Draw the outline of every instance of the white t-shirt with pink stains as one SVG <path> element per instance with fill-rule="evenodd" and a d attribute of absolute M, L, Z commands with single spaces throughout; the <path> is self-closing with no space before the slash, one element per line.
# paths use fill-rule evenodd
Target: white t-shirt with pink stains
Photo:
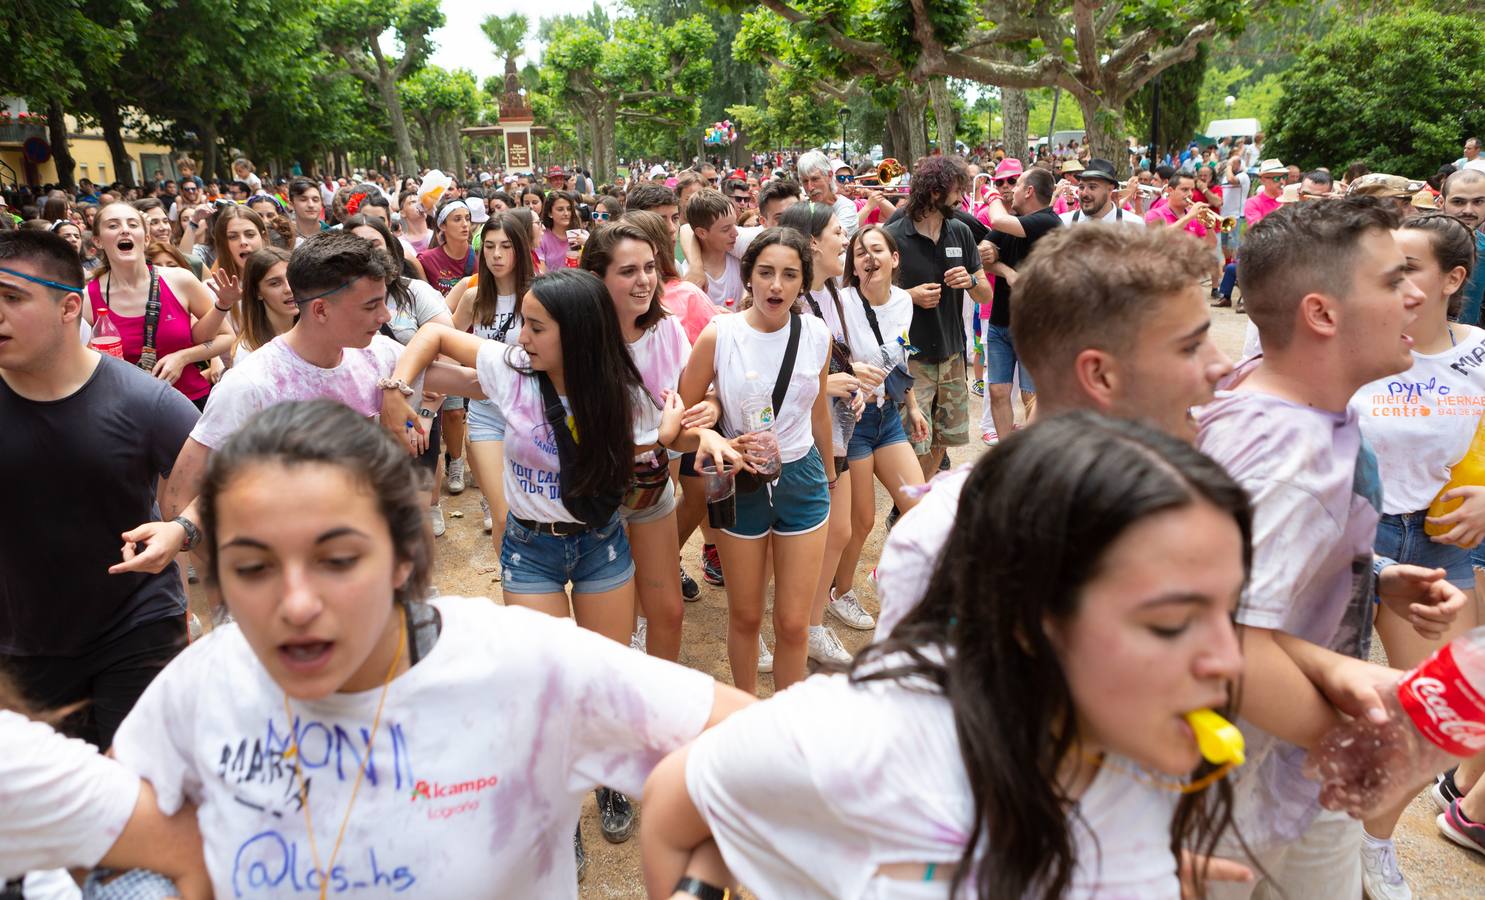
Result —
<path fill-rule="evenodd" d="M 156 677 L 120 728 L 113 745 L 120 763 L 153 783 L 161 809 L 170 814 L 186 802 L 197 803 L 207 865 L 217 897 L 246 899 L 318 896 L 320 885 L 300 798 L 300 776 L 305 780 L 321 867 L 327 864 L 343 816 L 351 815 L 328 878 L 331 895 L 361 898 L 577 898 L 572 836 L 586 795 L 600 783 L 637 797 L 649 772 L 665 755 L 699 734 L 711 713 L 715 682 L 706 674 L 647 656 L 563 620 L 481 598 L 441 597 L 431 601 L 442 617 L 441 636 L 423 659 L 390 683 L 375 736 L 370 735 L 383 689 L 285 703 L 285 693 L 267 674 L 235 623 L 220 626 L 182 652 Z M 300 775 L 288 749 L 299 745 Z M 363 760 L 367 768 L 358 791 L 354 786 Z"/>
<path fill-rule="evenodd" d="M 657 443 L 665 393 L 677 389 L 680 376 L 689 358 L 691 347 L 679 317 L 668 314 L 644 332 L 639 339 L 627 345 L 644 383 L 647 395 L 635 397 L 634 442 L 637 448 Z"/>
<path fill-rule="evenodd" d="M 66 737 L 46 725 L 13 712 L 0 710 L 0 782 L 5 788 L 5 813 L 0 818 L 0 880 L 23 876 L 28 870 L 95 865 L 119 838 L 133 812 L 140 790 L 139 777 L 101 755 L 90 743 Z"/>
<path fill-rule="evenodd" d="M 324 369 L 305 360 L 292 350 L 283 336 L 276 337 L 233 366 L 211 392 L 206 408 L 189 436 L 215 451 L 256 412 L 283 402 L 325 399 L 337 401 L 369 418 L 379 418 L 383 392 L 376 387 L 377 380 L 392 375 L 404 346 L 378 333 L 366 348 L 344 348 L 339 366 Z"/>
<path fill-rule="evenodd" d="M 878 874 L 879 866 L 893 863 L 957 865 L 974 822 L 974 806 L 950 704 L 942 695 L 892 682 L 850 683 L 845 675 L 816 675 L 761 703 L 742 709 L 696 739 L 688 755 L 685 774 L 688 793 L 716 840 L 731 873 L 758 897 L 947 899 L 950 878 L 928 882 L 890 879 Z M 1175 900 L 1180 894 L 1175 860 L 1169 848 L 1170 823 L 1179 794 L 1151 786 L 1128 760 L 1111 759 L 1084 792 L 1069 820 L 1077 862 L 1068 898 Z"/>
<path fill-rule="evenodd" d="M 529 368 L 529 357 L 521 348 L 487 340 L 477 353 L 475 369 L 482 391 L 506 418 L 504 489 L 509 510 L 517 518 L 540 522 L 578 522 L 561 501 L 560 465 L 556 438 L 547 419 L 538 379 L 516 370 Z M 567 397 L 558 398 L 571 415 Z"/>

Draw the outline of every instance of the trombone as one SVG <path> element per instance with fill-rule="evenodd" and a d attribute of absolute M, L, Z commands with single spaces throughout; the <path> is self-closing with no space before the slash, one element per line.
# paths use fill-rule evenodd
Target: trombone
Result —
<path fill-rule="evenodd" d="M 861 187 L 880 192 L 884 197 L 902 198 L 907 196 L 910 191 L 909 185 L 904 179 L 908 170 L 895 158 L 888 157 L 882 160 L 876 170 L 874 181 L 870 175 L 857 182 Z"/>

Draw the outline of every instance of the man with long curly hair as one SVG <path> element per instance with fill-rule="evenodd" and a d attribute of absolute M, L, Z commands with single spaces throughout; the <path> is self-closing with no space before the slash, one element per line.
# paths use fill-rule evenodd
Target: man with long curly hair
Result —
<path fill-rule="evenodd" d="M 915 351 L 909 361 L 917 403 L 931 427 L 928 439 L 913 446 L 926 477 L 936 471 L 948 447 L 968 444 L 968 394 L 965 371 L 965 296 L 983 304 L 993 299 L 992 289 L 982 271 L 980 257 L 971 229 L 952 215 L 969 185 L 967 164 L 958 156 L 936 156 L 919 159 L 913 169 L 906 213 L 885 226 L 897 243 L 900 255 L 900 284 L 909 291 L 915 305 L 909 337 Z"/>

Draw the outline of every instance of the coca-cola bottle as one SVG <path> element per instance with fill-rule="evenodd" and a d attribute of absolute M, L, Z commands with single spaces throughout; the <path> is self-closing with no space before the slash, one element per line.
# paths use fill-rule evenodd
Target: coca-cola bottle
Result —
<path fill-rule="evenodd" d="M 88 347 L 101 353 L 123 359 L 124 355 L 121 334 L 110 320 L 108 309 L 99 309 L 93 323 L 92 334 L 88 343 Z"/>
<path fill-rule="evenodd" d="M 1383 693 L 1389 720 L 1381 724 L 1358 718 L 1331 729 L 1311 752 L 1306 764 L 1306 775 L 1321 782 L 1321 802 L 1327 809 L 1342 810 L 1359 819 L 1395 807 L 1426 785 L 1434 775 L 1485 749 L 1485 625 L 1456 638 L 1403 677 L 1392 690 Z"/>

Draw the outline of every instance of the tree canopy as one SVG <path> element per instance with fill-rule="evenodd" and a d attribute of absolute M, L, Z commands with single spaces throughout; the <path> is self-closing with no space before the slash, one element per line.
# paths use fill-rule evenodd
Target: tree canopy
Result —
<path fill-rule="evenodd" d="M 1443 16 L 1419 10 L 1402 14 L 1375 18 L 1358 25 L 1339 25 L 1324 38 L 1303 51 L 1297 63 L 1279 78 L 1283 93 L 1267 135 L 1273 154 L 1307 168 L 1323 165 L 1336 168 L 1361 160 L 1375 170 L 1421 178 L 1432 174 L 1443 163 L 1456 159 L 1463 137 L 1485 131 L 1485 24 L 1472 16 Z"/>

